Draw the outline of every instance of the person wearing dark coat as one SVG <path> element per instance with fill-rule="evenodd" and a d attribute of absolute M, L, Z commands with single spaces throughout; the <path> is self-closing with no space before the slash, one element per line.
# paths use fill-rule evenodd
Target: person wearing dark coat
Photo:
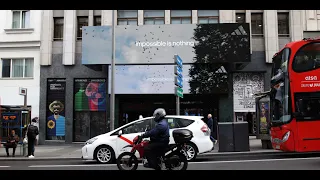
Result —
<path fill-rule="evenodd" d="M 214 137 L 216 133 L 215 130 L 216 128 L 215 127 L 216 125 L 214 124 L 216 124 L 213 119 L 211 114 L 208 114 L 208 118 L 207 125 L 211 131 L 210 139 L 216 144 L 217 144 L 217 141 L 215 137 Z"/>

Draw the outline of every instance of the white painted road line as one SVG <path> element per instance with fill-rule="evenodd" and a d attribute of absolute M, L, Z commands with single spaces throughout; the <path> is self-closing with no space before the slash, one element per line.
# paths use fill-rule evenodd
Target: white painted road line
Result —
<path fill-rule="evenodd" d="M 12 166 L 10 166 L 0 166 L 0 168 L 8 168 Z"/>
<path fill-rule="evenodd" d="M 263 162 L 282 161 L 289 161 L 308 160 L 320 160 L 320 157 L 313 157 L 311 158 L 295 158 L 277 159 L 266 159 L 248 160 L 243 160 L 225 161 L 212 161 L 194 162 L 189 162 L 188 164 L 211 164 L 230 163 L 242 163 L 259 162 Z M 85 164 L 81 165 L 32 165 L 27 167 L 34 168 L 50 168 L 69 167 L 108 167 L 117 166 L 114 164 Z M 141 166 L 142 166 L 142 164 L 138 164 Z"/>

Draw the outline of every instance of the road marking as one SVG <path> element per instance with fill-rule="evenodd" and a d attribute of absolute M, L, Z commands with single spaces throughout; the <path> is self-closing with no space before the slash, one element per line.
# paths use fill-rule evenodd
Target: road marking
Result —
<path fill-rule="evenodd" d="M 320 157 L 312 157 L 310 158 L 295 158 L 277 159 L 265 159 L 247 160 L 239 160 L 221 161 L 212 161 L 194 162 L 189 162 L 188 164 L 210 164 L 229 163 L 240 163 L 257 162 L 261 162 L 280 161 L 285 161 L 304 160 L 320 160 Z M 69 167 L 112 167 L 117 165 L 115 164 L 85 164 L 81 165 L 32 165 L 27 167 L 34 168 L 50 168 Z M 139 162 L 139 166 L 142 166 L 141 162 L 140 164 Z"/>
<path fill-rule="evenodd" d="M 81 165 L 32 165 L 27 167 L 34 168 L 47 168 L 62 167 L 98 167 L 113 166 L 117 166 L 114 164 L 85 164 Z"/>
<path fill-rule="evenodd" d="M 312 157 L 310 158 L 291 158 L 275 159 L 264 159 L 248 160 L 238 160 L 222 161 L 211 161 L 195 162 L 189 162 L 189 164 L 210 164 L 227 163 L 238 163 L 255 162 L 261 162 L 278 161 L 286 161 L 303 160 L 320 160 L 320 157 Z"/>
<path fill-rule="evenodd" d="M 10 166 L 0 166 L 0 168 L 8 168 L 12 166 Z"/>

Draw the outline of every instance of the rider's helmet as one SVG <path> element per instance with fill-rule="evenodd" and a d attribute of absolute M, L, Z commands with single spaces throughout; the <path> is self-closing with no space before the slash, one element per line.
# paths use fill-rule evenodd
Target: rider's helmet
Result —
<path fill-rule="evenodd" d="M 155 110 L 153 114 L 154 120 L 156 122 L 158 122 L 162 120 L 166 116 L 166 112 L 163 108 L 159 108 Z"/>

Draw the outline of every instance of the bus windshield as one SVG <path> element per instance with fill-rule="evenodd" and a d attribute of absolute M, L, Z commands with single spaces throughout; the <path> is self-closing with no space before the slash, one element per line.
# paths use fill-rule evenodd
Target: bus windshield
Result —
<path fill-rule="evenodd" d="M 272 112 L 272 116 L 271 121 L 274 122 L 278 122 L 285 123 L 290 121 L 291 119 L 291 107 L 289 82 L 287 69 L 289 60 L 290 53 L 290 49 L 289 48 L 285 48 L 285 49 L 278 53 L 273 59 L 273 64 L 272 73 L 273 77 L 278 75 L 279 73 L 283 73 L 284 77 L 283 81 L 279 82 L 275 85 L 273 85 L 271 92 L 271 97 L 270 95 L 271 100 Z"/>

